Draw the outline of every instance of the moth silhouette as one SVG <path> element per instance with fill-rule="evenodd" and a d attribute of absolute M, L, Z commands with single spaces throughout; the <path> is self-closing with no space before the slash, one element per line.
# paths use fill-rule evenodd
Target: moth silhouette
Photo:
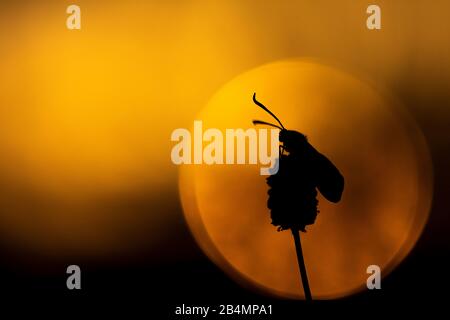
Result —
<path fill-rule="evenodd" d="M 300 231 L 306 232 L 305 226 L 314 224 L 318 211 L 317 189 L 328 200 L 332 202 L 340 201 L 344 187 L 344 179 L 340 172 L 329 159 L 315 149 L 308 141 L 306 136 L 299 132 L 285 129 L 278 117 L 255 98 L 257 94 L 253 93 L 253 102 L 267 112 L 278 122 L 279 126 L 265 121 L 253 120 L 254 125 L 260 124 L 280 128 L 279 139 L 280 143 L 279 156 L 279 168 L 277 173 L 267 178 L 267 183 L 270 187 L 268 192 L 269 196 L 267 205 L 271 213 L 272 224 L 278 227 L 278 231 L 290 229 L 293 235 L 301 278 L 306 300 L 312 300 L 310 288 L 300 240 Z"/>
<path fill-rule="evenodd" d="M 255 125 L 261 124 L 279 128 L 280 153 L 279 158 L 279 169 L 277 173 L 266 179 L 270 188 L 268 192 L 269 197 L 267 205 L 271 212 L 272 225 L 278 226 L 279 231 L 288 229 L 306 231 L 305 227 L 314 223 L 318 212 L 317 189 L 328 201 L 336 203 L 340 201 L 344 187 L 344 178 L 334 164 L 325 156 L 316 150 L 308 141 L 307 137 L 300 132 L 286 129 L 278 118 L 266 107 L 256 99 L 256 94 L 253 94 L 253 102 L 267 112 L 278 122 L 279 126 L 264 121 L 252 120 Z"/>

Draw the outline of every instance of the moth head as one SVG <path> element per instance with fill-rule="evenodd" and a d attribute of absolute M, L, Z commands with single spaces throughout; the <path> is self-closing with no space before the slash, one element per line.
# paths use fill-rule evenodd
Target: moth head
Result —
<path fill-rule="evenodd" d="M 279 136 L 279 140 L 283 145 L 284 149 L 290 153 L 294 153 L 304 151 L 308 145 L 307 137 L 303 134 L 297 131 L 284 129 L 282 131 L 281 129 Z"/>

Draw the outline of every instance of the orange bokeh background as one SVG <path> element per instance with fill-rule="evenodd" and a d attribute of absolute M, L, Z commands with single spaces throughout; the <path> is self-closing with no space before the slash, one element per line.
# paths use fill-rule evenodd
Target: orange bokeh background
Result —
<path fill-rule="evenodd" d="M 423 125 L 428 125 L 428 132 L 438 148 L 442 148 L 437 124 L 447 117 L 449 110 L 429 101 L 429 97 L 446 91 L 450 73 L 449 23 L 447 17 L 450 5 L 447 1 L 377 1 L 382 9 L 382 31 L 372 32 L 365 27 L 367 1 L 286 1 L 282 2 L 240 1 L 110 1 L 81 0 L 76 2 L 81 8 L 82 30 L 72 31 L 66 29 L 67 1 L 1 1 L 0 9 L 0 233 L 5 247 L 23 256 L 28 253 L 43 253 L 51 257 L 80 255 L 94 258 L 117 257 L 134 251 L 139 254 L 143 248 L 158 247 L 177 222 L 178 215 L 170 205 L 177 194 L 177 167 L 170 162 L 170 134 L 175 128 L 188 127 L 213 94 L 223 85 L 240 73 L 260 65 L 289 57 L 316 57 L 366 75 L 396 92 L 409 96 L 418 104 L 407 105 Z"/>

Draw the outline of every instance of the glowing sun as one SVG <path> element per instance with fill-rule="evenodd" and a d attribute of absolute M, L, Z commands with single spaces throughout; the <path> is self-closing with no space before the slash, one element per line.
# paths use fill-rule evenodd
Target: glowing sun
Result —
<path fill-rule="evenodd" d="M 428 217 L 431 195 L 431 165 L 425 142 L 418 127 L 396 101 L 360 79 L 334 68 L 306 60 L 290 60 L 265 65 L 240 75 L 221 88 L 197 117 L 207 126 L 224 130 L 228 128 L 250 128 L 252 119 L 273 120 L 251 102 L 253 92 L 282 120 L 285 127 L 306 134 L 311 144 L 328 157 L 341 170 L 346 182 L 342 201 L 337 204 L 328 203 L 323 197 L 319 197 L 320 212 L 315 223 L 302 238 L 311 289 L 314 298 L 333 298 L 348 295 L 365 288 L 368 266 L 374 264 L 381 267 L 383 276 L 390 272 L 411 250 L 419 237 Z M 180 170 L 180 193 L 186 218 L 194 236 L 201 247 L 214 262 L 240 283 L 279 296 L 303 298 L 303 292 L 300 284 L 294 246 L 290 232 L 278 232 L 270 223 L 269 211 L 266 206 L 268 188 L 256 165 L 184 165 Z"/>

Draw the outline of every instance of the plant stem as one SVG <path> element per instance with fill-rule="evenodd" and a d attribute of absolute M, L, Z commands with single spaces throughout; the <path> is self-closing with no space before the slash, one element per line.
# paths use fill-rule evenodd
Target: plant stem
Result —
<path fill-rule="evenodd" d="M 297 229 L 291 229 L 294 239 L 296 249 L 298 264 L 299 266 L 302 283 L 305 295 L 305 299 L 308 301 L 312 300 L 311 292 L 310 289 L 307 276 L 306 268 L 303 256 L 300 238 L 299 230 Z"/>

